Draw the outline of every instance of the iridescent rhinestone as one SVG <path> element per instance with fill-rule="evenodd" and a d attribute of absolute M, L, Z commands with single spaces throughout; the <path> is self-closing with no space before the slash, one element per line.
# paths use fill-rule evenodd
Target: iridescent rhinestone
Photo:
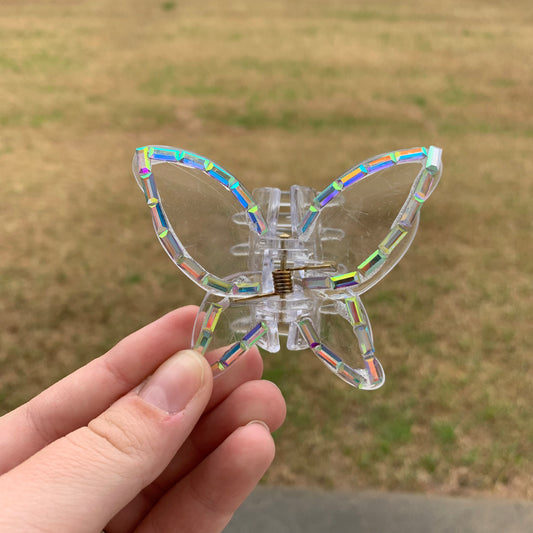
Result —
<path fill-rule="evenodd" d="M 386 254 L 390 254 L 394 249 L 401 241 L 407 234 L 407 230 L 401 226 L 397 225 L 392 228 L 386 238 L 380 243 L 379 248 L 382 252 Z"/>

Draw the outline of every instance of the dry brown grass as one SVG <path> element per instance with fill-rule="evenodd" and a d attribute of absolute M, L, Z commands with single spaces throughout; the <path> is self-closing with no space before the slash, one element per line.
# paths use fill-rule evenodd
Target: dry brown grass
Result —
<path fill-rule="evenodd" d="M 345 488 L 382 487 L 394 489 L 532 497 L 533 451 L 531 366 L 533 142 L 533 10 L 528 0 L 509 3 L 472 1 L 354 3 L 345 1 L 193 2 L 156 2 L 95 0 L 88 2 L 4 0 L 0 23 L 0 144 L 4 201 L 0 213 L 0 407 L 7 411 L 112 345 L 124 335 L 174 307 L 201 300 L 201 294 L 175 270 L 155 240 L 143 201 L 129 172 L 133 148 L 146 144 L 174 144 L 209 156 L 242 178 L 249 189 L 266 184 L 285 187 L 294 182 L 320 187 L 360 159 L 396 148 L 433 144 L 444 147 L 446 174 L 423 214 L 421 229 L 409 254 L 392 274 L 365 296 L 381 360 L 389 374 L 386 386 L 375 393 L 359 393 L 338 382 L 308 353 L 284 353 L 267 359 L 267 375 L 279 384 L 288 399 L 288 423 L 277 433 L 278 455 L 267 482 Z"/>

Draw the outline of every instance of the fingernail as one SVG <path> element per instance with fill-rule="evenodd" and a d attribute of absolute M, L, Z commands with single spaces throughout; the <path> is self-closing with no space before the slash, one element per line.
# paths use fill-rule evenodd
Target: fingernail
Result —
<path fill-rule="evenodd" d="M 199 390 L 203 382 L 204 376 L 204 367 L 200 359 L 201 355 L 193 350 L 184 350 L 171 357 L 160 366 L 141 389 L 138 394 L 145 402 L 171 414 L 182 411 Z"/>
<path fill-rule="evenodd" d="M 260 420 L 253 420 L 249 422 L 246 425 L 258 424 L 263 426 L 265 428 L 270 432 L 270 428 L 268 426 L 264 421 Z"/>

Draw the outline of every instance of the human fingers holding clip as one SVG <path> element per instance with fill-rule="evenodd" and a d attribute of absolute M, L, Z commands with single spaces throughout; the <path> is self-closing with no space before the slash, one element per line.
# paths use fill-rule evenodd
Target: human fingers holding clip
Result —
<path fill-rule="evenodd" d="M 0 419 L 0 530 L 5 533 L 32 532 L 123 533 L 179 532 L 212 533 L 222 531 L 236 509 L 258 482 L 274 458 L 274 445 L 270 432 L 280 426 L 285 416 L 285 404 L 277 386 L 261 379 L 262 363 L 258 352 L 252 349 L 233 370 L 213 382 L 209 365 L 199 353 L 186 349 L 197 308 L 187 307 L 173 312 L 126 338 L 107 353 L 45 391 L 31 401 Z"/>

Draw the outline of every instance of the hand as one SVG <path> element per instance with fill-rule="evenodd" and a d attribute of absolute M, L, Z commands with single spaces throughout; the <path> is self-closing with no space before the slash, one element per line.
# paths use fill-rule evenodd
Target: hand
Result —
<path fill-rule="evenodd" d="M 182 532 L 209 533 L 222 531 L 236 509 L 255 486 L 274 458 L 274 444 L 270 433 L 282 424 L 285 414 L 285 405 L 279 389 L 270 382 L 260 381 L 262 362 L 257 350 L 253 349 L 213 384 L 209 365 L 202 356 L 191 350 L 180 351 L 189 346 L 196 308 L 186 307 L 175 311 L 127 337 L 108 352 L 45 391 L 31 401 L 0 419 L 0 530 L 4 533 L 25 532 L 99 533 L 103 528 L 108 533 L 142 532 L 147 533 Z"/>

